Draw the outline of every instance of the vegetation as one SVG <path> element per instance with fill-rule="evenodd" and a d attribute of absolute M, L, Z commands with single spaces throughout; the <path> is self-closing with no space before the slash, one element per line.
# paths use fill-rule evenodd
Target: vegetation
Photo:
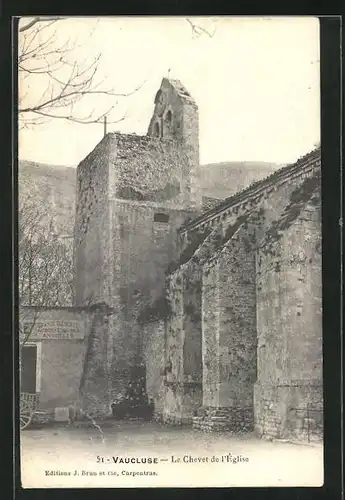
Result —
<path fill-rule="evenodd" d="M 28 197 L 21 200 L 19 210 L 18 241 L 18 247 L 19 273 L 18 277 L 19 293 L 20 321 L 25 321 L 25 311 L 22 306 L 30 306 L 35 308 L 35 312 L 30 311 L 30 328 L 25 330 L 23 344 L 29 337 L 40 313 L 39 308 L 45 307 L 70 306 L 74 301 L 74 282 L 73 245 L 71 239 L 63 239 L 56 234 L 52 218 L 44 210 Z"/>
<path fill-rule="evenodd" d="M 166 319 L 171 316 L 172 310 L 170 302 L 165 296 L 161 296 L 152 303 L 152 304 L 145 307 L 141 310 L 138 316 L 138 323 L 146 323 L 162 319 Z"/>

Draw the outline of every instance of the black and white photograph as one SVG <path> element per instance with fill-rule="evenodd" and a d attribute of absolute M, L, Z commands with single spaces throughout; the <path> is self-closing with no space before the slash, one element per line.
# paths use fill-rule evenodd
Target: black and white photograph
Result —
<path fill-rule="evenodd" d="M 290 487 L 323 485 L 323 371 L 320 92 L 320 29 L 317 17 L 194 17 L 172 16 L 66 17 L 37 15 L 18 19 L 18 240 L 19 352 L 18 356 L 21 484 L 23 488 Z"/>

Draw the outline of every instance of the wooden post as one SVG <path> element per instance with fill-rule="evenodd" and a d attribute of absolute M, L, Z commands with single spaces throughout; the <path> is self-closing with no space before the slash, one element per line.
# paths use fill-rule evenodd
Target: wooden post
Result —
<path fill-rule="evenodd" d="M 107 118 L 105 115 L 104 120 L 104 136 L 106 136 L 107 132 Z"/>

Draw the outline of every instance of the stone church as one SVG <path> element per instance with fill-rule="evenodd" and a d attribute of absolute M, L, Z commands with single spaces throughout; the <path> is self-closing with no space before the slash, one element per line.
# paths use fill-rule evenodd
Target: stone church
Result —
<path fill-rule="evenodd" d="M 180 81 L 164 78 L 155 98 L 153 114 L 146 135 L 108 133 L 77 168 L 76 206 L 74 240 L 76 309 L 88 315 L 87 332 L 77 380 L 79 405 L 88 413 L 106 415 L 129 395 L 129 388 L 138 388 L 136 400 L 143 405 L 150 403 L 155 420 L 174 425 L 191 425 L 201 430 L 254 431 L 259 435 L 277 438 L 304 437 L 306 432 L 322 435 L 323 386 L 322 381 L 322 333 L 320 148 L 222 201 L 204 198 L 198 186 L 199 149 L 198 106 Z"/>

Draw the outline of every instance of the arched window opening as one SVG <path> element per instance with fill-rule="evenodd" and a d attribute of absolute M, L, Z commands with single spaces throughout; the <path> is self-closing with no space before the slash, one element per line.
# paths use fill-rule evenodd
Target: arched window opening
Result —
<path fill-rule="evenodd" d="M 154 126 L 154 136 L 159 137 L 160 135 L 160 128 L 158 123 L 156 122 Z"/>
<path fill-rule="evenodd" d="M 159 89 L 158 92 L 156 94 L 154 101 L 154 102 L 156 105 L 159 100 L 162 93 L 161 89 L 160 91 Z"/>
<path fill-rule="evenodd" d="M 172 112 L 169 110 L 166 115 L 166 121 L 168 125 L 171 125 L 172 119 Z"/>

